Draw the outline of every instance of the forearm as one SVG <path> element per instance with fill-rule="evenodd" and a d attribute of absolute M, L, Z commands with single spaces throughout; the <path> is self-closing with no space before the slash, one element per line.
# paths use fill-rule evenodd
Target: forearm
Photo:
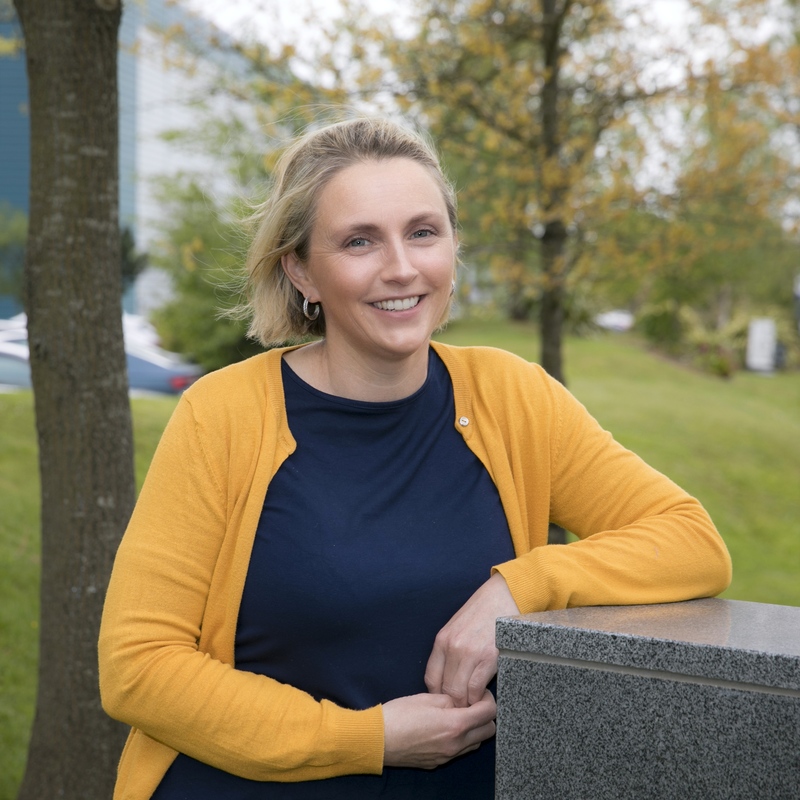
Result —
<path fill-rule="evenodd" d="M 319 703 L 303 692 L 259 675 L 239 671 L 185 645 L 142 643 L 137 647 L 129 636 L 125 645 L 121 637 L 110 635 L 101 639 L 101 694 L 107 713 L 137 728 L 174 749 L 229 772 L 253 780 L 301 781 L 355 773 L 380 773 L 383 759 L 383 722 L 380 707 L 362 711 L 350 711 L 325 701 Z"/>
<path fill-rule="evenodd" d="M 566 546 L 541 547 L 495 568 L 505 579 L 522 613 L 578 606 L 647 604 L 678 601 L 716 595 L 730 583 L 731 567 L 728 552 L 707 514 L 696 500 L 688 499 L 663 513 L 640 519 L 618 529 L 602 531 Z"/>
<path fill-rule="evenodd" d="M 101 698 L 108 713 L 178 751 L 238 775 L 257 780 L 298 780 L 361 772 L 380 772 L 383 752 L 381 709 L 355 712 L 325 702 L 319 703 L 306 693 L 266 677 L 241 671 L 198 648 L 207 596 L 206 571 L 199 563 L 189 567 L 183 558 L 179 571 L 171 559 L 159 558 L 154 548 L 128 539 L 120 550 L 106 599 L 99 644 Z M 202 550 L 196 539 L 194 553 Z"/>
<path fill-rule="evenodd" d="M 360 772 L 380 772 L 383 754 L 383 728 L 380 708 L 354 712 L 315 699 L 298 689 L 233 667 L 238 585 L 232 576 L 231 553 L 241 551 L 244 534 L 255 522 L 242 522 L 242 496 L 250 501 L 254 493 L 223 492 L 225 470 L 219 458 L 209 457 L 208 436 L 201 438 L 189 404 L 183 400 L 161 441 L 115 563 L 105 603 L 99 645 L 101 695 L 105 708 L 112 715 L 174 749 L 238 775 L 259 780 L 300 780 Z M 261 505 L 253 500 L 255 519 Z"/>
<path fill-rule="evenodd" d="M 729 554 L 711 519 L 698 501 L 613 439 L 563 387 L 551 383 L 557 408 L 550 460 L 549 518 L 578 536 L 579 541 L 566 546 L 539 546 L 496 568 L 505 579 L 522 613 L 576 606 L 669 602 L 716 595 L 730 583 L 731 567 Z M 530 532 L 530 542 L 545 541 L 544 531 Z"/>

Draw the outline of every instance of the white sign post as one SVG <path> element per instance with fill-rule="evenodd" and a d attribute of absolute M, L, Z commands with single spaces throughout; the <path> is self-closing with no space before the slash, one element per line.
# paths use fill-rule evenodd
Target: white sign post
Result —
<path fill-rule="evenodd" d="M 772 372 L 775 367 L 775 359 L 777 339 L 775 321 L 769 318 L 754 318 L 749 322 L 746 356 L 746 367 L 750 370 L 762 372 Z"/>

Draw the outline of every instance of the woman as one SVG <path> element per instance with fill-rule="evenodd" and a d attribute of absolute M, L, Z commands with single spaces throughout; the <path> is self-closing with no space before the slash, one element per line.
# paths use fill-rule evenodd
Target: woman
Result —
<path fill-rule="evenodd" d="M 716 594 L 730 582 L 728 551 L 699 503 L 611 439 L 566 390 L 537 367 L 503 351 L 432 344 L 431 333 L 447 319 L 455 278 L 457 242 L 455 200 L 433 152 L 421 138 L 386 120 L 360 119 L 330 126 L 302 137 L 283 156 L 248 259 L 253 334 L 267 345 L 313 333 L 321 338 L 304 346 L 276 349 L 208 376 L 185 392 L 163 436 L 114 566 L 100 637 L 101 689 L 106 710 L 134 727 L 121 761 L 116 798 L 406 798 L 492 798 L 496 617 L 578 605 L 668 602 Z M 551 519 L 577 534 L 580 541 L 565 547 L 545 546 Z"/>

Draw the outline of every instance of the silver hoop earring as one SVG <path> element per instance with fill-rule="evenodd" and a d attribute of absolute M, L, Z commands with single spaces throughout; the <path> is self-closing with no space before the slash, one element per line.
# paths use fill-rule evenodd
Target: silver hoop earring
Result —
<path fill-rule="evenodd" d="M 303 314 L 309 321 L 313 321 L 317 319 L 319 315 L 320 309 L 320 305 L 318 302 L 313 313 L 309 313 L 309 301 L 307 297 L 303 300 Z"/>

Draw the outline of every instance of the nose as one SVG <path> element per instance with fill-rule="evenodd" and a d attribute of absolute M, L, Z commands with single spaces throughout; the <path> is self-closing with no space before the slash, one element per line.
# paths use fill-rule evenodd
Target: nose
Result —
<path fill-rule="evenodd" d="M 403 239 L 390 241 L 386 249 L 386 255 L 382 271 L 382 278 L 387 282 L 394 282 L 406 285 L 412 281 L 417 275 L 417 270 L 414 265 L 412 255 L 409 251 L 406 243 Z"/>

